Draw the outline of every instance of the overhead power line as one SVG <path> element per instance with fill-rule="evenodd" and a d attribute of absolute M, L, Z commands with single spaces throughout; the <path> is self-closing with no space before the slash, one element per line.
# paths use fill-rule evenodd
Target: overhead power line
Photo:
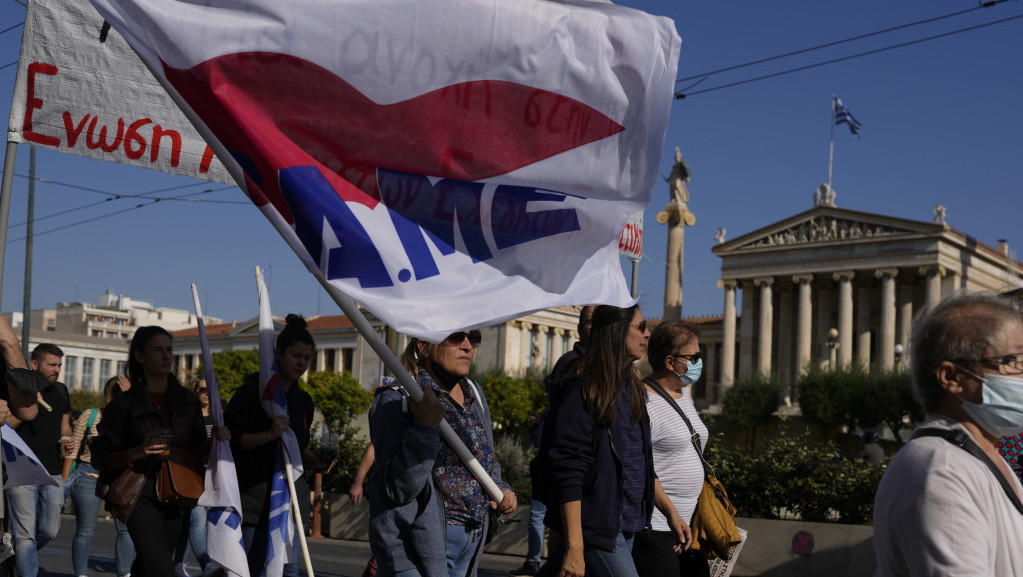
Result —
<path fill-rule="evenodd" d="M 3 30 L 0 30 L 0 35 L 15 29 L 23 25 L 24 23 L 25 22 L 20 22 L 7 28 Z"/>
<path fill-rule="evenodd" d="M 999 4 L 1010 0 L 992 0 L 975 7 L 944 15 L 917 21 L 855 36 L 777 55 L 690 76 L 678 79 L 676 83 L 699 78 L 705 78 L 715 74 L 726 72 L 781 59 L 855 41 L 903 29 L 954 17 Z"/>
<path fill-rule="evenodd" d="M 686 97 L 750 83 L 806 70 L 849 60 L 909 46 L 978 29 L 987 27 L 1023 18 L 1023 14 L 1010 17 L 918 39 L 829 60 L 776 72 L 691 92 L 685 92 L 685 88 L 676 92 L 675 99 L 682 99 Z"/>

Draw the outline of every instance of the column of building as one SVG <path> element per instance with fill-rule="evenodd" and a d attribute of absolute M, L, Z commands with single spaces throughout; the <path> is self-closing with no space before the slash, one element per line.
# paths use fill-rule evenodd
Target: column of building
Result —
<path fill-rule="evenodd" d="M 772 286 L 774 282 L 773 277 L 762 277 L 754 279 L 754 285 L 760 289 L 759 308 L 759 324 L 758 343 L 757 370 L 762 373 L 769 373 L 771 369 L 772 352 L 773 308 L 773 295 Z"/>
<path fill-rule="evenodd" d="M 803 375 L 811 360 L 812 305 L 811 294 L 811 283 L 814 275 L 793 275 L 793 281 L 798 285 L 798 317 L 796 337 L 796 369 L 799 376 Z"/>
<path fill-rule="evenodd" d="M 729 387 L 734 383 L 735 373 L 736 314 L 735 292 L 738 283 L 734 280 L 720 280 L 717 285 L 725 290 L 721 362 L 721 377 L 720 381 L 724 387 Z"/>

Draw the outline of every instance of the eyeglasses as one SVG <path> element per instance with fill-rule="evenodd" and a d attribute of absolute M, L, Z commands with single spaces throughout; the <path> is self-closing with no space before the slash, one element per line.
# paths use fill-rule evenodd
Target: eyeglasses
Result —
<path fill-rule="evenodd" d="M 480 331 L 476 329 L 468 330 L 469 331 L 456 332 L 449 335 L 442 341 L 441 345 L 452 346 L 456 346 L 461 344 L 466 339 L 468 339 L 470 344 L 473 348 L 477 348 L 480 345 L 482 338 Z"/>
<path fill-rule="evenodd" d="M 1012 354 L 983 358 L 978 359 L 981 363 L 985 363 L 997 365 L 1002 365 L 1009 369 L 1016 371 L 1018 373 L 1023 371 L 1023 353 L 1018 353 Z"/>
<path fill-rule="evenodd" d="M 698 362 L 702 359 L 702 355 L 700 351 L 698 351 L 689 355 L 684 354 L 680 354 L 670 355 L 674 358 L 680 358 L 684 359 L 688 362 Z"/>
<path fill-rule="evenodd" d="M 207 388 L 203 387 L 195 390 L 195 393 L 198 394 L 203 394 L 207 393 Z"/>
<path fill-rule="evenodd" d="M 648 321 L 644 320 L 639 323 L 640 324 L 634 325 L 630 325 L 636 328 L 642 333 L 646 332 L 647 328 L 647 322 Z"/>

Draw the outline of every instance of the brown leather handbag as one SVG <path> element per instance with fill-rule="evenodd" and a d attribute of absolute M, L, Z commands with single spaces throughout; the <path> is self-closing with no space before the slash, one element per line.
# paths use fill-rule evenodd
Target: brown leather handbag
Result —
<path fill-rule="evenodd" d="M 126 523 L 137 501 L 146 477 L 141 473 L 130 468 L 126 468 L 106 489 L 105 494 L 112 515 L 119 520 Z"/>
<path fill-rule="evenodd" d="M 199 472 L 199 458 L 195 453 L 189 450 L 180 448 L 171 448 L 169 457 L 162 463 L 156 479 L 156 496 L 159 501 L 169 505 L 186 508 L 194 507 L 204 490 L 204 478 Z"/>

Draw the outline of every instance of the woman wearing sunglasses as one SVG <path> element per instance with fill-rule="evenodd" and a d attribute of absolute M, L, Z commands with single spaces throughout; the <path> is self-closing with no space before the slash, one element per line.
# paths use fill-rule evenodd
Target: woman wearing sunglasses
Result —
<path fill-rule="evenodd" d="M 708 431 L 693 405 L 690 386 L 700 379 L 703 366 L 696 327 L 683 321 L 668 321 L 657 325 L 648 342 L 648 359 L 653 371 L 645 380 L 654 466 L 660 484 L 684 521 L 691 522 L 703 485 L 704 466 L 693 442 L 699 442 L 701 453 L 707 440 Z M 709 568 L 706 560 L 689 549 L 680 556 L 674 549 L 675 541 L 667 519 L 658 511 L 654 511 L 650 530 L 637 533 L 632 554 L 640 577 L 671 577 L 708 575 Z M 678 412 L 686 415 L 687 423 Z"/>
<path fill-rule="evenodd" d="M 627 308 L 600 305 L 593 311 L 591 331 L 585 353 L 563 382 L 559 396 L 553 399 L 541 443 L 541 460 L 549 464 L 549 484 L 552 490 L 544 523 L 563 537 L 537 575 L 544 577 L 637 577 L 631 553 L 634 535 L 648 528 L 654 507 L 663 513 L 676 535 L 672 545 L 678 553 L 691 542 L 688 526 L 683 522 L 655 477 L 650 437 L 650 424 L 646 409 L 646 393 L 633 363 L 644 356 L 650 334 L 638 306 Z"/>
<path fill-rule="evenodd" d="M 370 431 L 377 458 L 369 494 L 370 510 L 370 541 L 381 573 L 401 576 L 458 577 L 475 576 L 488 527 L 489 511 L 493 509 L 502 514 L 512 514 L 516 508 L 516 496 L 504 481 L 494 451 L 490 412 L 480 386 L 466 377 L 481 340 L 478 329 L 450 334 L 439 345 L 413 338 L 402 355 L 402 363 L 423 390 L 423 399 L 418 403 L 411 401 L 400 387 L 380 387 L 370 412 Z M 445 419 L 502 491 L 504 496 L 500 504 L 492 502 L 451 448 L 440 441 L 438 426 Z"/>

